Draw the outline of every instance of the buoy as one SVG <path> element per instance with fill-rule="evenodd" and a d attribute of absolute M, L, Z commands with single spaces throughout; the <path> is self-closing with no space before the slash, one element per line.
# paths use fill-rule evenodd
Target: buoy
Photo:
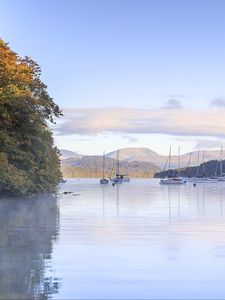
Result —
<path fill-rule="evenodd" d="M 194 183 L 193 186 L 196 187 L 196 183 Z"/>

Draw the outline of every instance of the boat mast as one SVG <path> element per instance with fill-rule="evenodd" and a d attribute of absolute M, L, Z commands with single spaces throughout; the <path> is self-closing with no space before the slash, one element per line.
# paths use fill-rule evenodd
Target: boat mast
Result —
<path fill-rule="evenodd" d="M 204 162 L 205 158 L 205 151 L 203 149 L 203 178 L 205 175 L 205 166 Z"/>
<path fill-rule="evenodd" d="M 170 148 L 169 155 L 169 159 L 168 163 L 169 163 L 168 165 L 169 175 L 170 173 L 171 158 L 171 145 Z"/>
<path fill-rule="evenodd" d="M 103 180 L 105 177 L 105 151 L 103 151 Z"/>
<path fill-rule="evenodd" d="M 223 156 L 223 147 L 221 146 L 220 160 L 220 175 L 222 178 L 222 170 Z"/>
<path fill-rule="evenodd" d="M 197 167 L 197 177 L 199 177 L 199 162 L 200 150 L 198 150 L 198 154 Z"/>
<path fill-rule="evenodd" d="M 191 162 L 192 156 L 192 152 L 190 152 L 190 155 L 188 165 L 189 172 L 188 173 L 188 177 L 192 177 L 190 176 L 191 174 Z"/>
<path fill-rule="evenodd" d="M 179 177 L 180 167 L 180 147 L 178 147 L 178 175 Z"/>
<path fill-rule="evenodd" d="M 119 150 L 117 150 L 117 166 L 116 170 L 117 168 L 116 172 L 116 176 L 120 174 L 120 170 L 118 169 L 120 169 L 119 160 Z"/>

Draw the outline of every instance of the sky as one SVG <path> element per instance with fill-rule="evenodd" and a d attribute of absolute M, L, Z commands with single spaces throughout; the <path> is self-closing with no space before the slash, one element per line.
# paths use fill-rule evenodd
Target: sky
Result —
<path fill-rule="evenodd" d="M 56 144 L 59 148 L 71 150 L 83 154 L 101 154 L 103 150 L 110 151 L 125 147 L 147 147 L 161 154 L 167 154 L 170 144 L 175 152 L 179 145 L 182 153 L 201 148 L 218 148 L 225 143 L 225 126 L 223 122 L 225 114 L 225 17 L 225 0 L 219 0 L 146 0 L 122 0 L 56 1 L 0 0 L 0 36 L 21 56 L 28 55 L 38 62 L 42 69 L 42 80 L 47 84 L 49 93 L 64 112 L 64 116 L 53 129 Z"/>

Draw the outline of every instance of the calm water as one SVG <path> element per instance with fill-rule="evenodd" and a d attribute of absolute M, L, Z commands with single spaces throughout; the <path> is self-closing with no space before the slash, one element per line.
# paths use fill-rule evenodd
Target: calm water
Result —
<path fill-rule="evenodd" d="M 15 199 L 5 198 L 0 200 L 0 299 L 150 299 L 225 298 L 225 183 L 189 185 L 183 186 L 160 186 L 157 180 L 134 180 L 130 183 L 114 186 L 100 186 L 97 180 L 78 180 L 74 179 L 61 186 L 57 195 L 27 199 Z M 62 194 L 70 190 L 73 194 Z"/>

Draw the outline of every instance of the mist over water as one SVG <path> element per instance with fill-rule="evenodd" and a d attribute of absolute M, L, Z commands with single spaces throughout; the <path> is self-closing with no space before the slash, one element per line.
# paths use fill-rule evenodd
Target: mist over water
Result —
<path fill-rule="evenodd" d="M 225 183 L 198 184 L 195 188 L 192 184 L 180 186 L 160 186 L 157 180 L 133 180 L 128 184 L 100 186 L 97 179 L 72 179 L 61 186 L 57 195 L 30 199 L 15 199 L 5 198 L 0 200 L 0 298 L 23 299 L 138 299 L 184 299 L 197 298 L 204 299 L 225 298 L 225 289 Z M 69 190 L 72 194 L 62 194 Z"/>
<path fill-rule="evenodd" d="M 25 198 L 0 198 L 0 299 L 46 299 L 51 295 L 58 291 L 58 279 L 53 276 L 51 260 L 52 256 L 53 244 L 58 240 L 58 232 L 59 214 L 57 204 L 57 200 L 51 196 L 41 196 L 43 197 Z M 45 273 L 49 271 L 47 276 Z"/>

